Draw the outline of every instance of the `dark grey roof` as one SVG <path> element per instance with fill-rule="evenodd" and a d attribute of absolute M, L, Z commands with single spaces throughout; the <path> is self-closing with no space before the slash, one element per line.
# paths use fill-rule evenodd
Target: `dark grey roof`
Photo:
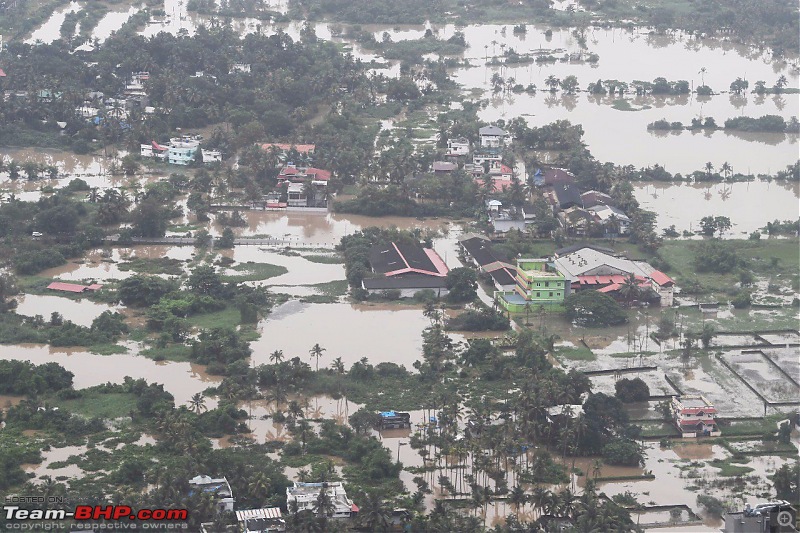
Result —
<path fill-rule="evenodd" d="M 432 165 L 432 170 L 435 172 L 450 172 L 458 169 L 458 165 L 452 162 L 440 161 L 435 161 Z"/>
<path fill-rule="evenodd" d="M 583 206 L 579 188 L 573 184 L 569 183 L 561 183 L 554 186 L 553 189 L 560 207 L 560 208 L 565 209 L 574 206 Z"/>
<path fill-rule="evenodd" d="M 479 237 L 475 237 L 460 242 L 465 249 L 475 260 L 481 267 L 498 261 L 507 262 L 506 257 L 501 253 L 495 250 L 492 246 L 490 242 Z"/>
<path fill-rule="evenodd" d="M 407 268 L 406 261 L 409 267 L 431 272 L 431 274 L 438 275 L 438 271 L 430 259 L 421 246 L 409 245 L 394 243 L 390 243 L 383 245 L 376 245 L 371 248 L 370 253 L 370 265 L 375 272 L 383 274 L 397 270 Z"/>
<path fill-rule="evenodd" d="M 447 278 L 443 277 L 430 276 L 414 273 L 410 273 L 387 277 L 365 278 L 363 281 L 363 288 L 370 290 L 412 289 L 433 289 L 446 288 Z"/>
<path fill-rule="evenodd" d="M 489 273 L 493 279 L 498 285 L 505 286 L 510 285 L 514 285 L 516 282 L 515 276 L 509 272 L 509 270 L 505 268 L 500 268 L 502 269 L 497 269 Z"/>
<path fill-rule="evenodd" d="M 565 183 L 570 183 L 574 182 L 574 176 L 562 169 L 556 168 L 543 169 L 542 177 L 541 178 L 543 185 L 555 185 Z"/>

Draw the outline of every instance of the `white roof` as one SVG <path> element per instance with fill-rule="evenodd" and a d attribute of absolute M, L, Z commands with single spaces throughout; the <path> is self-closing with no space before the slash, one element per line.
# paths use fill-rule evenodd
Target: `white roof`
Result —
<path fill-rule="evenodd" d="M 621 273 L 649 277 L 649 273 L 640 266 L 640 262 L 635 262 L 628 259 L 615 257 L 595 250 L 591 248 L 583 248 L 555 259 L 554 263 L 558 271 L 571 280 L 575 280 L 580 276 L 589 273 L 593 274 L 606 275 Z M 591 272 L 594 270 L 604 268 L 601 272 Z"/>
<path fill-rule="evenodd" d="M 287 188 L 287 192 L 303 192 L 304 186 L 304 184 L 300 183 L 289 183 Z"/>
<path fill-rule="evenodd" d="M 613 214 L 617 219 L 630 222 L 629 217 L 621 210 L 615 207 L 601 204 L 587 208 L 587 211 L 590 211 L 594 213 L 603 221 L 609 220 Z"/>
<path fill-rule="evenodd" d="M 235 511 L 236 515 L 237 521 L 268 518 L 269 519 L 279 519 L 282 517 L 281 513 L 281 509 L 277 507 L 267 508 L 243 510 Z"/>
<path fill-rule="evenodd" d="M 502 129 L 494 125 L 489 125 L 491 126 L 486 126 L 479 129 L 479 134 L 482 136 L 486 135 L 487 136 L 505 136 L 506 132 Z"/>

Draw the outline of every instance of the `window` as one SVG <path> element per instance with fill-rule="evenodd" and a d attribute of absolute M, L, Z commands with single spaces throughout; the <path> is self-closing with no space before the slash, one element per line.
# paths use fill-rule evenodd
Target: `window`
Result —
<path fill-rule="evenodd" d="M 537 292 L 536 295 L 537 298 L 541 297 L 541 293 L 539 292 Z"/>
<path fill-rule="evenodd" d="M 554 292 L 553 294 L 553 292 L 549 292 L 549 297 L 553 297 Z"/>
<path fill-rule="evenodd" d="M 549 287 L 550 283 L 551 282 L 545 282 L 545 287 Z M 551 295 L 552 297 L 552 292 Z"/>

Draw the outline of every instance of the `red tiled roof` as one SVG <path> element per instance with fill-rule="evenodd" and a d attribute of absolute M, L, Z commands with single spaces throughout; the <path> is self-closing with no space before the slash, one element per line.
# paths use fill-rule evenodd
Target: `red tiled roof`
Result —
<path fill-rule="evenodd" d="M 6 74 L 3 69 L 0 68 L 0 77 L 6 77 Z"/>
<path fill-rule="evenodd" d="M 100 284 L 92 284 L 87 287 L 86 288 L 91 291 L 95 291 L 100 289 L 104 286 Z"/>
<path fill-rule="evenodd" d="M 51 282 L 47 287 L 47 289 L 69 292 L 77 293 L 81 293 L 88 289 L 87 286 L 75 284 L 59 282 Z"/>
<path fill-rule="evenodd" d="M 501 164 L 500 169 L 502 174 L 510 174 L 513 172 L 512 168 L 504 164 Z"/>
<path fill-rule="evenodd" d="M 650 275 L 651 279 L 656 282 L 660 286 L 669 286 L 674 284 L 674 281 L 668 276 L 662 272 L 655 269 Z"/>
<path fill-rule="evenodd" d="M 282 151 L 288 151 L 293 148 L 300 153 L 307 153 L 311 152 L 315 150 L 315 144 L 300 144 L 278 143 L 266 143 L 260 145 L 262 149 L 267 150 L 274 147 Z"/>
<path fill-rule="evenodd" d="M 311 167 L 306 170 L 306 174 L 311 176 L 313 180 L 320 181 L 328 181 L 331 177 L 332 173 L 330 171 Z"/>

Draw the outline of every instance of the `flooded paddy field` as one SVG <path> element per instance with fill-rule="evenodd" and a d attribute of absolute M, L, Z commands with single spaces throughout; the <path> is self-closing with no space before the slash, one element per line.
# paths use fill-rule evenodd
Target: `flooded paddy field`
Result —
<path fill-rule="evenodd" d="M 794 383 L 769 359 L 761 351 L 726 353 L 721 356 L 728 362 L 741 379 L 758 390 L 763 397 L 771 402 L 789 402 L 793 401 L 800 402 L 800 388 Z"/>

